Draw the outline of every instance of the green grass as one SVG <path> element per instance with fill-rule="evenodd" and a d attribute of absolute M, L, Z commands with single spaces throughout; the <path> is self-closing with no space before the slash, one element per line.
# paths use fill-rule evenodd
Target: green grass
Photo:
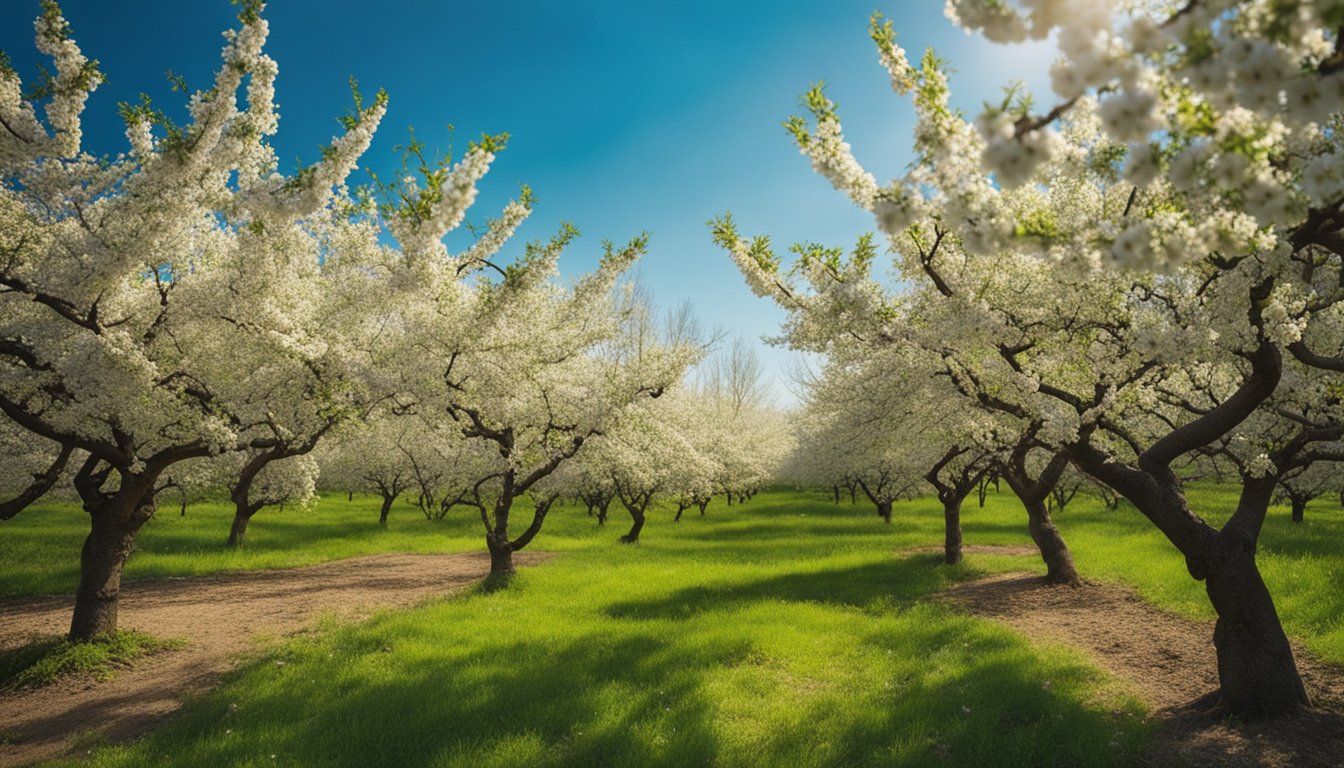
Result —
<path fill-rule="evenodd" d="M 484 546 L 479 518 L 467 510 L 456 510 L 442 521 L 428 522 L 415 507 L 399 502 L 394 506 L 386 529 L 377 525 L 379 499 L 362 495 L 347 503 L 345 495 L 332 494 L 311 509 L 264 509 L 252 519 L 245 548 L 236 551 L 224 547 L 233 513 L 232 505 L 221 502 L 194 503 L 183 518 L 174 505 L 166 504 L 141 531 L 123 577 L 128 581 L 155 577 L 200 575 L 218 572 L 293 567 L 342 558 L 385 552 L 432 552 L 467 550 Z M 0 598 L 28 595 L 74 593 L 78 582 L 79 552 L 89 527 L 88 516 L 74 503 L 42 502 L 0 525 Z"/>
<path fill-rule="evenodd" d="M 1063 647 L 1035 646 L 992 622 L 967 617 L 925 599 L 949 583 L 995 568 L 1021 567 L 1021 558 L 983 558 L 975 565 L 943 567 L 935 554 L 897 554 L 899 548 L 928 544 L 933 527 L 912 515 L 885 527 L 865 509 L 832 506 L 813 495 L 775 493 L 730 510 L 720 505 L 674 526 L 661 511 L 638 546 L 619 546 L 620 517 L 601 530 L 574 508 L 560 509 L 536 543 L 563 554 L 544 565 L 524 570 L 504 588 L 471 593 L 355 626 L 329 625 L 319 632 L 279 644 L 161 731 L 135 745 L 97 749 L 87 763 L 98 766 L 404 765 L 409 766 L 922 766 L 926 765 L 1117 766 L 1134 764 L 1146 736 L 1142 705 L 1077 654 Z M 1020 522 L 995 509 L 966 514 L 971 540 L 1017 545 L 1028 540 Z"/>
<path fill-rule="evenodd" d="M 926 599 L 953 581 L 1001 570 L 1044 570 L 1037 558 L 973 554 L 959 567 L 942 566 L 936 553 L 903 551 L 941 543 L 941 513 L 931 498 L 898 505 L 894 524 L 884 527 L 866 506 L 833 505 L 820 494 L 775 491 L 739 508 L 717 504 L 674 525 L 666 509 L 652 516 L 639 546 L 615 544 L 627 521 L 616 511 L 604 530 L 571 506 L 556 509 L 533 546 L 561 556 L 523 572 L 504 589 L 483 590 L 354 626 L 335 624 L 277 645 L 143 743 L 95 749 L 88 765 L 425 765 L 436 766 L 741 765 L 1130 765 L 1147 737 L 1142 704 L 1067 647 L 1035 645 L 991 622 L 966 617 Z M 433 524 L 399 508 L 386 532 L 377 529 L 375 501 L 340 497 L 310 512 L 258 515 L 248 551 L 223 551 L 228 511 L 205 506 L 151 521 L 127 569 L 131 577 L 285 565 L 374 551 L 480 549 L 479 522 L 464 514 Z M 1296 526 L 1277 508 L 1264 528 L 1261 561 L 1288 630 L 1328 661 L 1344 664 L 1344 597 L 1329 586 L 1340 579 L 1343 513 L 1323 503 Z M 1155 603 L 1192 616 L 1210 616 L 1206 598 L 1170 545 L 1131 508 L 1111 511 L 1081 495 L 1057 518 L 1085 577 L 1128 582 Z M 84 519 L 56 507 L 44 522 L 31 510 L 0 530 L 0 548 L 18 531 L 30 555 L 74 558 Z M 967 544 L 1030 545 L 1023 511 L 1005 493 L 963 510 Z M 1196 510 L 1215 521 L 1231 509 L 1236 493 L 1209 485 L 1191 490 Z M 74 585 L 25 565 L 30 583 Z M 8 587 L 13 558 L 0 556 L 0 582 Z M 19 526 L 49 526 L 50 540 Z"/>
<path fill-rule="evenodd" d="M 1257 560 L 1287 632 L 1323 660 L 1344 667 L 1344 593 L 1338 587 L 1344 580 L 1344 514 L 1334 497 L 1313 502 L 1303 523 L 1292 523 L 1288 507 L 1272 507 L 1261 535 Z M 1080 495 L 1055 519 L 1074 554 L 1079 569 L 1086 578 L 1127 583 L 1152 603 L 1190 617 L 1211 619 L 1215 616 L 1201 584 L 1188 575 L 1183 557 L 1137 511 L 1127 504 L 1115 511 L 1106 511 L 1097 499 Z M 1200 484 L 1189 488 L 1188 495 L 1192 509 L 1215 526 L 1224 522 L 1236 506 L 1237 487 Z M 999 503 L 1010 505 L 1007 495 Z"/>
<path fill-rule="evenodd" d="M 143 656 L 165 650 L 181 648 L 186 642 L 179 639 L 159 639 L 141 632 L 123 631 L 112 638 L 86 643 L 73 643 L 62 637 L 43 638 L 20 647 L 0 653 L 0 692 L 16 688 L 28 688 L 45 686 L 67 676 L 84 676 L 103 681 L 111 678 L 118 669 L 127 667 Z"/>

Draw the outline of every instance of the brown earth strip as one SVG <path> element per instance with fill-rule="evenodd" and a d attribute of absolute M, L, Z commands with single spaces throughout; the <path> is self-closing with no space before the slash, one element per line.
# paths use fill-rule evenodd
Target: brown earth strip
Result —
<path fill-rule="evenodd" d="M 1299 647 L 1295 648 L 1297 662 L 1316 707 L 1297 716 L 1264 722 L 1239 723 L 1218 706 L 1214 693 L 1218 686 L 1212 622 L 1191 620 L 1154 607 L 1123 586 L 1091 583 L 1079 589 L 1048 585 L 1035 575 L 1005 574 L 953 586 L 939 598 L 975 615 L 993 618 L 1034 639 L 1065 644 L 1085 651 L 1097 664 L 1126 682 L 1152 706 L 1158 730 L 1146 757 L 1146 765 L 1233 768 L 1341 768 L 1344 764 L 1344 718 L 1338 711 L 1344 703 L 1344 673 L 1312 657 Z"/>
<path fill-rule="evenodd" d="M 257 647 L 257 639 L 299 632 L 320 615 L 349 620 L 364 618 L 379 610 L 405 606 L 462 591 L 488 575 L 489 555 L 480 552 L 443 555 L 387 554 L 339 560 L 295 569 L 240 572 L 200 577 L 129 582 L 122 590 L 120 626 L 167 638 L 185 638 L 187 647 L 150 656 L 106 682 L 71 678 L 43 688 L 9 691 L 0 696 L 0 766 L 22 765 L 63 755 L 85 740 L 120 742 L 134 738 L 165 721 L 189 697 L 206 691 L 247 652 Z M 69 624 L 74 596 L 52 596 L 0 602 L 0 650 L 18 647 L 37 637 L 64 634 Z M 539 562 L 541 556 L 521 553 L 514 558 L 521 566 Z"/>

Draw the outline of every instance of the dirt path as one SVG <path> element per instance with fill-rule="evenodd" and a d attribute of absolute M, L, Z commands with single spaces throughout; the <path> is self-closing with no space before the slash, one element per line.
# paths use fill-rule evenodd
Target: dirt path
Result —
<path fill-rule="evenodd" d="M 122 592 L 120 626 L 164 637 L 186 638 L 185 649 L 153 655 L 102 684 L 87 679 L 69 680 L 35 690 L 13 691 L 0 696 L 0 766 L 21 765 L 66 754 L 92 732 L 97 740 L 122 741 L 141 735 L 178 709 L 185 698 L 209 690 L 221 674 L 235 665 L 241 653 L 256 648 L 256 639 L 293 633 L 310 625 L 316 615 L 334 615 L 343 619 L 363 618 L 380 609 L 405 606 L 465 589 L 489 573 L 489 558 L 484 552 L 443 555 L 388 554 L 340 560 L 302 568 L 237 573 L 185 579 L 150 580 L 128 583 Z M 63 634 L 68 628 L 74 596 L 56 596 L 0 602 L 0 649 L 14 648 L 39 635 Z M 514 559 L 524 565 L 538 561 L 538 557 L 519 554 Z"/>
<path fill-rule="evenodd" d="M 1146 759 L 1151 766 L 1341 768 L 1344 764 L 1344 699 L 1344 674 L 1312 658 L 1302 648 L 1296 648 L 1298 664 L 1312 699 L 1320 706 L 1298 716 L 1266 723 L 1234 724 L 1211 695 L 1218 687 L 1211 623 L 1190 620 L 1151 606 L 1125 587 L 1092 583 L 1080 589 L 1047 585 L 1036 575 L 1006 574 L 953 586 L 940 598 L 971 613 L 999 620 L 1031 638 L 1056 642 L 1082 649 L 1100 666 L 1127 682 L 1152 705 L 1159 727 Z"/>

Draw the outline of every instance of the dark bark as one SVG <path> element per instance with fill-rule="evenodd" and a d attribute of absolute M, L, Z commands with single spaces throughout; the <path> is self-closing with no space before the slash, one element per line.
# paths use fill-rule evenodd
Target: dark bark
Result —
<path fill-rule="evenodd" d="M 255 513 L 256 509 L 245 508 L 236 509 L 229 535 L 225 545 L 232 548 L 240 548 L 245 545 L 248 526 L 252 517 Z"/>
<path fill-rule="evenodd" d="M 1301 523 L 1304 521 L 1304 514 L 1307 503 L 1305 499 L 1295 497 L 1291 499 L 1291 518 L 1294 523 Z"/>
<path fill-rule="evenodd" d="M 382 526 L 387 526 L 390 512 L 395 499 L 395 496 L 383 494 L 380 508 L 379 523 Z"/>
<path fill-rule="evenodd" d="M 617 496 L 632 517 L 632 526 L 628 533 L 619 538 L 622 543 L 636 543 L 639 539 L 640 533 L 644 525 L 646 512 L 652 501 L 654 493 L 650 491 L 634 492 L 622 492 L 618 485 Z"/>
<path fill-rule="evenodd" d="M 499 537 L 487 532 L 486 541 L 491 560 L 490 576 L 503 576 L 515 573 L 512 554 L 514 550 L 506 537 Z"/>
<path fill-rule="evenodd" d="M 877 501 L 876 506 L 877 515 L 883 519 L 884 523 L 889 524 L 891 523 L 893 511 L 893 502 L 889 500 Z"/>
<path fill-rule="evenodd" d="M 81 568 L 74 612 L 68 637 L 71 641 L 84 642 L 114 636 L 117 630 L 120 583 L 125 562 L 132 550 L 136 534 L 148 516 L 132 515 L 129 521 L 118 520 L 119 515 L 110 510 L 105 513 L 94 516 L 91 529 L 82 548 L 80 562 Z"/>
<path fill-rule="evenodd" d="M 1077 586 L 1082 585 L 1082 580 L 1075 567 L 1069 550 L 1058 530 L 1054 525 L 1044 503 L 1023 499 L 1023 503 L 1027 508 L 1029 519 L 1029 531 L 1047 567 L 1046 581 L 1050 583 Z"/>
<path fill-rule="evenodd" d="M 700 516 L 704 516 L 706 514 L 706 510 L 711 501 L 711 497 L 703 497 L 698 499 L 696 503 L 698 507 Z"/>
<path fill-rule="evenodd" d="M 958 564 L 963 558 L 963 540 L 960 515 L 962 502 L 977 487 L 982 488 L 981 497 L 983 507 L 983 489 L 987 483 L 989 468 L 986 464 L 987 456 L 981 455 L 967 462 L 966 457 L 971 450 L 954 445 L 950 447 L 926 474 L 925 478 L 935 489 L 944 509 L 945 534 L 944 555 L 946 564 Z M 960 458 L 962 462 L 959 468 L 952 463 Z M 951 469 L 950 476 L 944 476 L 944 471 Z"/>
<path fill-rule="evenodd" d="M 625 543 L 634 543 L 638 541 L 640 533 L 645 522 L 645 518 L 644 509 L 634 508 L 630 508 L 629 512 L 632 518 L 632 526 L 630 530 L 620 538 L 620 542 Z"/>
<path fill-rule="evenodd" d="M 1256 566 L 1253 548 L 1221 536 L 1224 552 L 1220 566 L 1206 576 L 1206 592 L 1218 615 L 1214 635 L 1220 685 L 1225 703 L 1232 711 L 1254 717 L 1270 716 L 1295 711 L 1309 703 L 1290 645 L 1282 628 L 1271 596 Z"/>
<path fill-rule="evenodd" d="M 226 545 L 234 549 L 244 546 L 249 521 L 261 507 L 265 505 L 266 501 L 254 502 L 250 498 L 252 484 L 263 469 L 271 462 L 284 455 L 280 448 L 260 453 L 254 456 L 245 464 L 232 488 L 230 497 L 235 506 L 235 513 Z"/>
<path fill-rule="evenodd" d="M 1206 592 L 1217 615 L 1214 636 L 1222 700 L 1230 710 L 1245 717 L 1270 717 L 1293 713 L 1309 703 L 1272 598 L 1255 563 L 1256 542 L 1272 496 L 1273 480 L 1261 478 L 1244 478 L 1242 492 L 1236 511 L 1220 531 L 1211 527 L 1188 508 L 1179 479 L 1167 467 L 1155 464 L 1143 471 L 1112 463 L 1093 449 L 1086 449 L 1080 455 L 1080 467 L 1111 485 L 1160 528 L 1186 557 L 1187 568 L 1194 578 L 1205 582 Z"/>
<path fill-rule="evenodd" d="M 944 547 L 945 563 L 950 564 L 960 563 L 963 558 L 963 541 L 960 517 L 962 497 L 956 497 L 943 500 L 945 523 L 945 542 Z"/>
<path fill-rule="evenodd" d="M 152 468 L 141 474 L 122 472 L 118 489 L 113 492 L 101 491 L 112 470 L 91 455 L 76 476 L 75 486 L 81 497 L 85 511 L 90 515 L 91 527 L 82 547 L 80 561 L 80 576 L 68 639 L 74 642 L 86 642 L 115 635 L 117 628 L 119 597 L 122 572 L 139 530 L 154 513 L 154 485 L 161 468 Z"/>
<path fill-rule="evenodd" d="M 992 484 L 994 486 L 996 493 L 999 489 L 999 479 L 997 475 L 991 475 L 987 474 L 977 483 L 978 501 L 978 506 L 982 509 L 985 507 L 989 488 Z"/>
<path fill-rule="evenodd" d="M 840 502 L 840 489 L 839 485 L 832 485 L 833 497 L 833 501 L 837 506 Z"/>
<path fill-rule="evenodd" d="M 1075 567 L 1069 550 L 1060 533 L 1053 523 L 1046 503 L 1051 491 L 1068 465 L 1071 453 L 1069 449 L 1056 450 L 1038 476 L 1033 478 L 1027 468 L 1028 458 L 1034 446 L 1034 434 L 1039 425 L 1033 425 L 1000 468 L 1000 474 L 1023 505 L 1028 515 L 1029 531 L 1047 568 L 1046 582 L 1080 587 L 1082 580 Z"/>
<path fill-rule="evenodd" d="M 1057 483 L 1047 498 L 1047 508 L 1054 512 L 1063 512 L 1068 504 L 1076 495 L 1081 485 L 1076 483 L 1067 486 Z"/>
<path fill-rule="evenodd" d="M 678 504 L 677 510 L 674 517 L 674 522 L 679 522 L 685 510 L 691 505 L 689 502 L 679 501 Z"/>

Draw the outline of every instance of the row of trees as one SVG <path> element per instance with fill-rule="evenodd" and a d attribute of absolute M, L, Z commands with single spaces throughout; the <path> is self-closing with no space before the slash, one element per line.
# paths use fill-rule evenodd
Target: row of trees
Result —
<path fill-rule="evenodd" d="M 251 517 L 267 504 L 309 497 L 321 465 L 394 498 L 413 486 L 427 511 L 449 498 L 478 512 L 495 574 L 512 571 L 512 555 L 535 539 L 556 496 L 598 478 L 634 512 L 642 493 L 673 493 L 698 502 L 714 490 L 744 493 L 762 481 L 754 446 L 735 445 L 731 419 L 752 419 L 743 409 L 715 421 L 721 397 L 706 398 L 681 383 L 707 346 L 686 317 L 660 331 L 624 277 L 646 247 L 645 235 L 620 246 L 606 243 L 594 272 L 562 281 L 557 261 L 579 234 L 571 225 L 505 261 L 499 256 L 534 207 L 526 187 L 460 252 L 450 252 L 443 238 L 463 223 L 482 179 L 508 137 L 484 136 L 459 157 L 430 158 L 412 141 L 399 179 L 355 190 L 347 183 L 387 109 L 385 93 L 366 101 L 356 89 L 354 107 L 317 162 L 289 175 L 280 172 L 270 142 L 279 125 L 273 93 L 278 66 L 263 50 L 269 28 L 257 0 L 247 0 L 225 44 L 214 83 L 188 100 L 189 121 L 177 125 L 149 102 L 122 105 L 129 152 L 97 157 L 83 149 L 80 114 L 103 75 L 77 46 L 58 7 L 49 1 L 36 23 L 37 47 L 54 61 L 50 78 L 26 89 L 17 72 L 0 58 L 0 432 L 19 493 L 0 508 L 10 518 L 65 478 L 90 518 L 69 637 L 80 642 L 115 633 L 122 568 L 139 532 L 169 490 L 225 485 L 237 509 L 231 540 L 241 544 Z M 656 446 L 665 462 L 628 454 L 643 445 Z M 517 500 L 535 501 L 522 526 L 514 522 Z M 343 450 L 318 450 L 334 436 L 342 437 Z M 704 464 L 689 470 L 685 454 Z"/>
<path fill-rule="evenodd" d="M 767 404 L 759 360 L 739 339 L 726 353 L 709 358 L 698 379 L 690 377 L 658 397 L 628 408 L 609 428 L 587 440 L 583 449 L 528 491 L 535 506 L 549 508 L 558 499 L 571 499 L 583 504 L 600 525 L 605 523 L 614 502 L 630 513 L 633 525 L 622 541 L 637 541 L 650 505 L 659 498 L 676 505 L 675 521 L 690 507 L 703 513 L 713 497 L 722 494 L 729 504 L 747 497 L 772 480 L 792 444 L 792 424 Z M 491 474 L 491 461 L 450 420 L 435 413 L 400 414 L 386 410 L 328 440 L 317 454 L 321 484 L 330 490 L 372 493 L 381 497 L 380 520 L 384 525 L 397 498 L 408 498 L 427 519 L 441 519 L 455 508 L 477 508 L 478 483 Z M 630 315 L 624 341 L 648 344 L 651 334 L 657 344 L 696 343 L 702 336 L 685 310 L 667 315 L 660 340 L 647 303 L 639 302 L 639 309 Z"/>
<path fill-rule="evenodd" d="M 966 477 L 988 457 L 1022 501 L 1052 581 L 1078 583 L 1072 560 L 1044 501 L 1069 465 L 1127 499 L 1185 558 L 1191 577 L 1202 581 L 1218 618 L 1214 635 L 1222 695 L 1232 710 L 1243 715 L 1281 714 L 1308 702 L 1271 596 L 1256 567 L 1256 544 L 1276 488 L 1331 472 L 1344 453 L 1340 371 L 1344 371 L 1344 155 L 1340 133 L 1344 96 L 1344 6 L 1335 0 L 1300 2 L 1085 3 L 949 0 L 948 13 L 959 25 L 997 42 L 1056 36 L 1061 56 L 1050 72 L 1058 101 L 1041 111 L 1017 88 L 970 120 L 952 107 L 945 68 L 931 52 L 910 64 L 889 23 L 875 16 L 870 32 L 894 90 L 914 102 L 914 164 L 885 185 L 861 166 L 844 140 L 837 107 L 818 87 L 804 97 L 809 114 L 787 123 L 802 152 L 836 188 L 874 216 L 900 288 L 873 277 L 880 241 L 864 237 L 851 252 L 803 243 L 787 266 L 765 238 L 744 238 L 727 215 L 713 229 L 754 290 L 786 309 L 789 344 L 827 354 L 830 361 L 809 405 L 819 416 L 809 444 L 860 439 L 875 500 L 896 496 L 921 470 L 935 476 L 951 517 Z M 1194 510 L 1183 488 L 1187 466 L 1211 458 L 1234 471 L 1242 492 L 1234 509 Z"/>

